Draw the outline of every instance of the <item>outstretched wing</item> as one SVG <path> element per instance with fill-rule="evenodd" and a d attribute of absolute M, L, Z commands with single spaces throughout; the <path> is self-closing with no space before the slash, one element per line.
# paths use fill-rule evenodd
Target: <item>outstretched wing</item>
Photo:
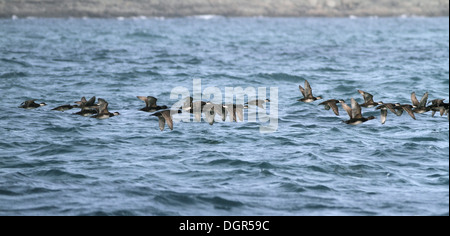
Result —
<path fill-rule="evenodd" d="M 205 117 L 209 124 L 212 125 L 214 124 L 215 114 L 215 105 L 210 103 L 209 103 L 205 105 L 203 109 L 203 113 L 205 114 Z"/>
<path fill-rule="evenodd" d="M 348 114 L 351 120 L 353 117 L 352 110 L 344 101 L 340 101 L 341 104 L 344 109 Z"/>
<path fill-rule="evenodd" d="M 241 105 L 236 105 L 235 111 L 240 121 L 244 121 L 244 114 L 243 110 L 245 108 Z"/>
<path fill-rule="evenodd" d="M 329 102 L 328 105 L 328 107 L 332 107 L 331 108 L 336 115 L 339 116 L 339 110 L 336 103 L 332 102 Z"/>
<path fill-rule="evenodd" d="M 165 119 L 161 114 L 159 117 L 158 115 L 159 123 L 159 127 L 161 131 L 163 131 L 165 127 Z"/>
<path fill-rule="evenodd" d="M 358 90 L 359 93 L 363 96 L 365 103 L 373 103 L 373 95 L 369 93 L 365 92 L 361 90 Z"/>
<path fill-rule="evenodd" d="M 359 104 L 357 103 L 355 99 L 352 98 L 351 100 L 352 110 L 352 117 L 358 119 L 362 118 L 361 108 Z"/>
<path fill-rule="evenodd" d="M 165 120 L 168 126 L 172 131 L 173 129 L 173 121 L 171 116 L 171 112 L 170 110 L 166 110 L 166 111 L 161 112 L 162 116 Z M 160 123 L 160 128 L 161 126 L 161 121 Z"/>
<path fill-rule="evenodd" d="M 420 104 L 416 96 L 415 92 L 414 91 L 411 95 L 411 99 L 413 106 L 418 107 L 419 107 L 419 103 Z"/>
<path fill-rule="evenodd" d="M 416 119 L 416 118 L 413 111 L 412 110 L 409 106 L 403 106 L 403 108 L 415 121 Z"/>
<path fill-rule="evenodd" d="M 93 106 L 95 103 L 96 97 L 94 96 L 84 104 L 87 106 Z M 84 99 L 85 101 L 87 100 L 85 99 Z"/>
<path fill-rule="evenodd" d="M 305 82 L 305 90 L 306 96 L 304 97 L 312 97 L 312 90 L 310 85 L 308 81 L 306 79 Z"/>
<path fill-rule="evenodd" d="M 233 121 L 236 122 L 236 110 L 234 109 L 234 105 L 232 104 L 228 104 L 230 105 L 226 105 L 226 109 L 227 111 L 230 115 L 230 121 L 233 122 Z"/>
<path fill-rule="evenodd" d="M 300 85 L 299 84 L 299 88 L 301 92 L 305 98 L 307 97 L 305 89 Z"/>
<path fill-rule="evenodd" d="M 423 96 L 419 104 L 419 107 L 425 107 L 427 104 L 427 102 L 429 94 L 427 91 Z"/>
<path fill-rule="evenodd" d="M 381 109 L 381 123 L 384 124 L 385 124 L 387 117 L 388 113 L 387 110 L 383 109 Z"/>

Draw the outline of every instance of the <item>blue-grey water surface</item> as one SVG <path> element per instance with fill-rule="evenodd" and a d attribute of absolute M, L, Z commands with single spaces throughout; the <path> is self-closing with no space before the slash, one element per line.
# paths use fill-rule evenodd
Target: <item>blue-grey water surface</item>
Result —
<path fill-rule="evenodd" d="M 428 90 L 431 99 L 449 97 L 449 18 L 361 18 L 355 19 L 295 18 L 252 18 L 190 17 L 170 19 L 36 19 L 0 20 L 0 215 L 449 215 L 449 123 L 446 117 L 417 114 L 416 122 L 406 114 L 400 117 L 390 114 L 385 125 L 379 122 L 379 113 L 372 108 L 364 109 L 364 116 L 374 115 L 378 118 L 358 126 L 349 126 L 341 122 L 349 118 L 343 110 L 338 117 L 314 103 L 307 104 L 296 101 L 301 97 L 298 86 L 308 79 L 315 95 L 348 100 L 353 97 L 362 102 L 358 89 L 370 92 L 380 101 L 410 103 L 410 95 L 414 90 L 420 98 Z M 174 131 L 159 132 L 157 117 L 138 111 L 144 104 L 136 95 L 157 96 L 159 104 L 173 104 L 169 97 L 173 87 L 182 86 L 192 89 L 192 79 L 202 79 L 203 87 L 279 87 L 279 127 L 276 133 L 260 134 L 259 123 L 216 123 L 213 127 L 206 123 L 176 123 Z M 65 112 L 51 111 L 53 107 L 78 101 L 82 96 L 95 96 L 108 100 L 110 111 L 119 111 L 121 116 L 100 120 L 71 115 L 77 110 Z M 16 108 L 26 99 L 36 99 L 49 105 L 33 110 Z"/>

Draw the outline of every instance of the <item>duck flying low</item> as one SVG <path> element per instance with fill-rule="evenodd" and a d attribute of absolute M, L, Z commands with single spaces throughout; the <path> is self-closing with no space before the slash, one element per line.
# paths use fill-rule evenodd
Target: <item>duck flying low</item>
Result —
<path fill-rule="evenodd" d="M 342 100 L 330 99 L 332 100 L 328 100 L 321 103 L 318 105 L 323 105 L 326 111 L 332 109 L 336 116 L 339 116 L 339 109 L 337 105 L 338 104 L 342 101 L 344 102 L 346 101 Z"/>
<path fill-rule="evenodd" d="M 109 105 L 107 101 L 103 99 L 99 98 L 98 100 L 99 108 L 98 114 L 97 114 L 91 117 L 93 118 L 102 119 L 106 119 L 111 117 L 121 115 L 119 114 L 121 113 L 117 112 L 112 113 L 108 111 L 108 105 Z"/>
<path fill-rule="evenodd" d="M 313 96 L 311 87 L 308 81 L 306 79 L 304 83 L 305 88 L 304 88 L 300 85 L 299 84 L 299 88 L 301 92 L 304 97 L 305 98 L 300 99 L 299 101 L 307 103 L 315 102 L 314 101 L 322 99 L 320 96 L 316 97 Z"/>
<path fill-rule="evenodd" d="M 352 97 L 351 102 L 352 107 L 350 108 L 346 103 L 342 101 L 340 102 L 342 106 L 347 112 L 350 118 L 350 120 L 344 121 L 346 124 L 353 125 L 358 125 L 368 121 L 371 120 L 375 119 L 374 115 L 366 118 L 362 116 L 361 110 L 361 106 L 357 103 L 355 99 L 353 99 Z"/>
<path fill-rule="evenodd" d="M 159 106 L 156 104 L 157 100 L 157 98 L 150 96 L 144 97 L 146 96 L 137 96 L 137 98 L 145 102 L 146 104 L 146 106 L 139 110 L 146 112 L 155 112 L 161 110 L 168 109 L 168 107 L 164 105 L 163 106 Z"/>
<path fill-rule="evenodd" d="M 358 91 L 363 97 L 365 102 L 362 104 L 360 105 L 363 107 L 369 108 L 384 104 L 382 103 L 384 102 L 374 102 L 373 97 L 373 95 L 369 93 L 365 92 L 361 90 L 358 90 Z"/>
<path fill-rule="evenodd" d="M 40 107 L 48 105 L 45 103 L 35 103 L 36 100 L 28 100 L 24 102 L 19 106 L 19 108 L 30 109 L 34 109 Z"/>

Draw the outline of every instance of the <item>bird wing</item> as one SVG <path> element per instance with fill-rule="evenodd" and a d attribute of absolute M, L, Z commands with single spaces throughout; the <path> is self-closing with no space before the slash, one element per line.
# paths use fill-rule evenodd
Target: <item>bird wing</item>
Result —
<path fill-rule="evenodd" d="M 184 104 L 183 105 L 183 109 L 186 109 L 191 108 L 193 102 L 193 98 L 191 97 L 187 97 L 185 100 Z"/>
<path fill-rule="evenodd" d="M 426 106 L 429 94 L 427 91 L 423 96 L 419 104 L 419 107 L 424 107 Z"/>
<path fill-rule="evenodd" d="M 214 124 L 215 114 L 215 105 L 213 104 L 206 104 L 203 109 L 203 111 L 205 115 L 205 117 L 209 124 L 212 125 Z"/>
<path fill-rule="evenodd" d="M 306 79 L 305 82 L 305 92 L 307 97 L 313 97 L 312 94 L 312 90 L 310 85 L 308 81 Z"/>
<path fill-rule="evenodd" d="M 172 131 L 173 129 L 173 121 L 171 115 L 171 111 L 166 110 L 166 111 L 161 112 L 162 116 L 166 122 L 168 126 Z M 160 125 L 161 127 L 161 123 L 160 121 Z"/>
<path fill-rule="evenodd" d="M 137 96 L 137 98 L 145 102 L 146 103 L 146 107 L 149 107 L 148 100 L 148 98 L 144 96 Z"/>
<path fill-rule="evenodd" d="M 381 109 L 381 123 L 384 124 L 385 124 L 387 117 L 388 113 L 387 110 L 383 109 Z"/>
<path fill-rule="evenodd" d="M 257 100 L 257 106 L 262 109 L 266 109 L 265 108 L 263 105 L 265 104 L 265 101 L 261 100 Z"/>
<path fill-rule="evenodd" d="M 148 104 L 147 104 L 148 106 L 153 108 L 156 107 L 157 107 L 157 98 L 150 96 L 147 97 Z"/>
<path fill-rule="evenodd" d="M 197 122 L 201 122 L 201 118 L 202 114 L 201 112 L 194 112 L 194 117 L 196 121 Z"/>
<path fill-rule="evenodd" d="M 237 115 L 240 121 L 244 121 L 244 114 L 243 109 L 245 108 L 241 105 L 237 105 L 235 109 Z"/>
<path fill-rule="evenodd" d="M 226 111 L 227 109 L 227 111 L 230 115 L 230 120 L 236 122 L 236 110 L 234 109 L 234 105 L 233 104 L 227 105 Z"/>
<path fill-rule="evenodd" d="M 158 116 L 159 122 L 159 127 L 161 131 L 163 131 L 165 127 L 165 119 L 162 115 L 162 114 Z"/>
<path fill-rule="evenodd" d="M 393 105 L 391 104 L 385 104 L 385 107 L 389 109 L 392 113 L 397 114 L 399 113 L 395 110 Z"/>
<path fill-rule="evenodd" d="M 106 102 L 106 100 L 100 98 L 98 99 L 99 103 L 99 112 L 97 113 L 102 114 L 109 114 L 109 112 L 107 108 L 108 108 L 108 102 Z"/>
<path fill-rule="evenodd" d="M 419 102 L 416 96 L 415 92 L 414 91 L 411 95 L 411 99 L 413 106 L 419 107 L 417 106 L 419 106 Z"/>
<path fill-rule="evenodd" d="M 219 105 L 221 110 L 221 116 L 222 114 L 223 121 L 225 121 L 228 114 L 228 110 L 222 105 Z"/>
<path fill-rule="evenodd" d="M 211 104 L 213 105 L 215 114 L 217 114 L 222 117 L 224 116 L 224 110 L 222 106 L 223 105 L 215 104 Z"/>
<path fill-rule="evenodd" d="M 351 100 L 352 110 L 352 117 L 357 119 L 362 118 L 361 108 L 359 104 L 357 103 L 355 99 L 352 98 Z"/>
<path fill-rule="evenodd" d="M 96 97 L 94 96 L 88 101 L 87 102 L 85 98 L 84 100 L 86 101 L 85 105 L 88 106 L 93 106 L 95 103 Z"/>
<path fill-rule="evenodd" d="M 330 107 L 331 107 L 331 108 L 336 115 L 339 116 L 339 110 L 337 104 L 333 102 L 329 102 L 325 107 L 329 106 L 328 107 L 328 111 Z"/>
<path fill-rule="evenodd" d="M 358 90 L 359 93 L 363 96 L 365 103 L 371 103 L 375 102 L 373 100 L 373 95 L 369 93 L 365 92 L 361 90 Z"/>
<path fill-rule="evenodd" d="M 341 101 L 340 102 L 341 104 L 344 109 L 348 114 L 351 120 L 353 117 L 352 110 L 345 102 Z"/>
<path fill-rule="evenodd" d="M 416 118 L 413 111 L 412 110 L 409 106 L 403 106 L 403 108 L 415 121 L 416 119 Z"/>
<path fill-rule="evenodd" d="M 305 98 L 307 97 L 305 89 L 300 85 L 299 84 L 299 88 L 301 92 Z"/>

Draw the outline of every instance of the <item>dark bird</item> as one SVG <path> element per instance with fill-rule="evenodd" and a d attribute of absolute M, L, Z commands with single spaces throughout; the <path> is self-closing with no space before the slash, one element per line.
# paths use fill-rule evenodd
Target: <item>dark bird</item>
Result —
<path fill-rule="evenodd" d="M 224 109 L 222 105 L 216 104 L 209 102 L 207 102 L 205 106 L 204 106 L 202 110 L 205 115 L 205 118 L 210 125 L 213 125 L 215 121 L 215 118 L 216 114 L 223 116 L 223 111 Z"/>
<path fill-rule="evenodd" d="M 414 108 L 413 112 L 415 113 L 422 114 L 427 112 L 431 110 L 431 108 L 427 107 L 428 93 L 428 92 L 425 93 L 420 101 L 420 103 L 418 100 L 414 91 L 411 95 L 411 100 Z"/>
<path fill-rule="evenodd" d="M 212 116 L 219 115 L 222 119 L 222 121 L 225 121 L 228 114 L 227 108 L 224 105 L 220 104 L 215 104 L 211 102 L 207 102 L 205 106 L 203 108 L 203 112 L 207 118 L 207 119 L 210 124 L 213 122 L 212 117 Z"/>
<path fill-rule="evenodd" d="M 78 115 L 86 117 L 94 115 L 98 113 L 98 110 L 96 109 L 83 109 L 80 111 L 72 114 L 77 115 Z"/>
<path fill-rule="evenodd" d="M 352 98 L 351 101 L 352 108 L 349 107 L 345 102 L 341 101 L 340 102 L 342 106 L 347 112 L 351 120 L 343 121 L 347 124 L 352 125 L 356 125 L 361 124 L 367 121 L 375 119 L 375 117 L 371 116 L 367 118 L 363 117 L 361 112 L 361 108 L 359 104 Z"/>
<path fill-rule="evenodd" d="M 192 113 L 191 110 L 193 110 L 193 100 L 195 100 L 191 97 L 187 97 L 185 100 L 185 101 L 182 107 L 178 108 L 181 110 Z"/>
<path fill-rule="evenodd" d="M 204 108 L 207 103 L 203 101 L 196 101 L 194 102 L 192 97 L 187 97 L 182 107 L 181 107 L 178 109 L 193 114 L 194 114 L 195 121 L 200 122 L 201 122 L 201 118 L 203 111 L 204 113 Z"/>
<path fill-rule="evenodd" d="M 172 131 L 173 129 L 173 123 L 172 114 L 171 110 L 163 110 L 165 111 L 160 111 L 153 114 L 151 115 L 158 117 L 159 121 L 159 127 L 162 132 L 165 128 L 165 126 L 166 122 L 168 126 Z M 177 111 L 176 111 L 177 113 L 179 112 Z"/>
<path fill-rule="evenodd" d="M 244 121 L 244 111 L 243 113 L 244 106 L 242 105 L 230 104 L 226 104 L 223 106 L 227 111 L 227 112 L 230 116 L 230 120 L 236 122 L 238 117 L 240 121 Z"/>
<path fill-rule="evenodd" d="M 51 109 L 53 110 L 65 112 L 64 111 L 70 110 L 74 108 L 76 108 L 79 106 L 77 105 L 64 105 Z"/>
<path fill-rule="evenodd" d="M 320 96 L 316 97 L 313 96 L 311 87 L 308 81 L 306 79 L 304 83 L 305 84 L 305 88 L 304 88 L 300 85 L 299 84 L 299 88 L 304 97 L 298 101 L 301 101 L 307 103 L 314 102 L 314 101 L 322 99 Z"/>
<path fill-rule="evenodd" d="M 94 95 L 93 97 L 88 100 L 84 97 L 81 98 L 81 101 L 77 101 L 74 103 L 78 104 L 78 107 L 82 109 L 98 109 L 98 104 L 95 104 L 96 98 Z"/>
<path fill-rule="evenodd" d="M 334 113 L 338 116 L 339 116 L 339 110 L 337 104 L 341 101 L 346 102 L 343 100 L 339 100 L 331 99 L 333 100 L 328 100 L 321 103 L 318 105 L 324 105 L 325 110 L 329 110 L 332 109 Z"/>
<path fill-rule="evenodd" d="M 46 106 L 48 104 L 44 103 L 40 103 L 40 104 L 35 103 L 35 100 L 28 100 L 24 102 L 19 106 L 19 108 L 30 109 L 34 109 L 42 106 Z"/>
<path fill-rule="evenodd" d="M 106 102 L 106 100 L 99 98 L 98 101 L 99 106 L 99 110 L 97 115 L 92 116 L 92 118 L 102 119 L 106 119 L 111 117 L 120 115 L 120 113 L 118 112 L 110 113 L 108 110 L 108 102 Z"/>
<path fill-rule="evenodd" d="M 448 111 L 449 104 L 448 103 L 444 103 L 445 99 L 436 99 L 434 100 L 430 102 L 429 103 L 433 104 L 428 107 L 432 112 L 432 117 L 434 117 L 436 112 L 438 112 L 439 111 L 441 116 L 442 116 L 447 112 L 445 111 L 449 112 Z"/>
<path fill-rule="evenodd" d="M 382 103 L 384 102 L 374 102 L 373 97 L 373 95 L 369 93 L 365 92 L 361 90 L 358 90 L 358 91 L 363 97 L 365 102 L 362 104 L 360 105 L 363 107 L 369 108 L 384 104 Z"/>
<path fill-rule="evenodd" d="M 264 104 L 268 102 L 270 102 L 269 98 L 264 100 L 255 100 L 249 101 L 249 102 L 245 104 L 244 108 L 247 109 L 248 109 L 250 105 L 252 106 L 256 106 L 260 108 L 265 109 Z"/>
<path fill-rule="evenodd" d="M 404 105 L 396 104 L 404 110 L 399 110 L 399 114 L 402 115 L 403 111 L 406 111 L 415 121 L 416 119 L 413 109 L 414 109 L 414 106 L 407 104 Z"/>
<path fill-rule="evenodd" d="M 164 105 L 165 106 L 159 106 L 156 104 L 157 100 L 157 98 L 150 96 L 147 97 L 143 96 L 137 96 L 137 98 L 145 102 L 147 106 L 139 110 L 146 112 L 154 112 L 165 109 L 168 109 L 168 107 Z"/>
<path fill-rule="evenodd" d="M 381 114 L 381 123 L 384 124 L 385 124 L 387 118 L 388 112 L 388 110 L 397 115 L 397 116 L 401 116 L 403 112 L 403 109 L 400 104 L 384 103 L 386 104 L 381 105 L 376 108 L 376 110 L 380 110 Z"/>
<path fill-rule="evenodd" d="M 98 113 L 99 105 L 97 104 L 95 104 L 96 98 L 94 95 L 91 99 L 87 100 L 86 99 L 85 97 L 82 97 L 80 101 L 77 101 L 74 103 L 78 104 L 78 107 L 81 108 L 81 111 L 72 114 L 77 115 L 78 115 L 86 117 L 94 115 Z"/>

